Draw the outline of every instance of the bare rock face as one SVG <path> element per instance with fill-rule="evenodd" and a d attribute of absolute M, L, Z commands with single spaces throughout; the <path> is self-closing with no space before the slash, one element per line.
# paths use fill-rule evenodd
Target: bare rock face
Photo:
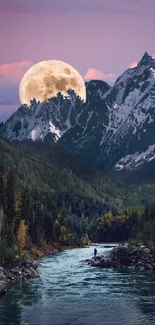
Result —
<path fill-rule="evenodd" d="M 116 248 L 115 248 L 107 255 L 100 256 L 94 257 L 90 260 L 87 262 L 92 266 L 96 266 L 104 268 L 126 268 L 131 269 L 150 270 L 154 270 L 155 268 L 155 257 L 152 253 L 150 249 L 142 246 L 141 247 L 128 245 L 122 246 L 124 245 L 121 245 Z"/>

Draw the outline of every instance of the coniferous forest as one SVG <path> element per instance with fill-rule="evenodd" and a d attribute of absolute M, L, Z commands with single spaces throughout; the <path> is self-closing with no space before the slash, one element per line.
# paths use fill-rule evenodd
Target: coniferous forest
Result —
<path fill-rule="evenodd" d="M 96 242 L 117 242 L 128 241 L 148 244 L 152 245 L 155 241 L 154 233 L 155 227 L 155 212 L 154 205 L 155 201 L 154 197 L 155 187 L 152 177 L 152 171 L 155 166 L 151 165 L 151 177 L 148 170 L 136 171 L 136 174 L 129 172 L 108 172 L 104 173 L 81 164 L 76 158 L 62 151 L 58 146 L 48 143 L 26 141 L 20 142 L 6 142 L 0 139 L 0 264 L 8 264 L 13 262 L 16 255 L 20 255 L 30 251 L 34 255 L 41 249 L 46 248 L 53 243 L 64 246 L 80 246 L 87 245 L 89 241 Z"/>

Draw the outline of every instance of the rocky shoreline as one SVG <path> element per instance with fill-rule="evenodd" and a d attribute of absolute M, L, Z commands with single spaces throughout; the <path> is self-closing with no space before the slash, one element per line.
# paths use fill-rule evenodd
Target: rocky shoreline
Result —
<path fill-rule="evenodd" d="M 113 249 L 110 253 L 100 256 L 93 257 L 92 259 L 88 260 L 88 264 L 95 267 L 108 268 L 124 268 L 128 269 L 151 270 L 155 270 L 155 257 L 150 249 L 144 246 L 119 245 L 119 246 Z"/>
<path fill-rule="evenodd" d="M 7 286 L 9 282 L 19 281 L 29 279 L 34 278 L 38 276 L 37 267 L 38 269 L 38 262 L 37 262 L 33 260 L 25 260 L 17 264 L 13 267 L 7 268 L 0 267 L 0 297 L 4 294 L 5 294 L 7 290 Z"/>

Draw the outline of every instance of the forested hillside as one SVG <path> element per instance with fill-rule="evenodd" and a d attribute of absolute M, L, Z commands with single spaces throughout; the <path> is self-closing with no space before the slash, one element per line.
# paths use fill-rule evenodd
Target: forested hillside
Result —
<path fill-rule="evenodd" d="M 141 234 L 142 237 L 145 220 L 148 216 L 147 202 L 148 200 L 150 208 L 154 201 L 154 191 L 155 187 L 152 176 L 152 185 L 147 176 L 145 183 L 142 180 L 143 177 L 142 170 L 137 179 L 130 173 L 124 174 L 117 173 L 105 174 L 101 172 L 83 165 L 72 156 L 68 155 L 55 145 L 48 143 L 26 141 L 22 142 L 13 142 L 11 143 L 0 140 L 0 230 L 1 252 L 1 262 L 12 258 L 23 249 L 32 250 L 34 246 L 44 246 L 49 243 L 56 242 L 66 245 L 83 245 L 88 243 L 88 239 L 95 241 L 120 241 L 135 238 Z"/>

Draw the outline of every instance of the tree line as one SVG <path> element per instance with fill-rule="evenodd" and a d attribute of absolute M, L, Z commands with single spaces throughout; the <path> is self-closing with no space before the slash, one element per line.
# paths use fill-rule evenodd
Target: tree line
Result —
<path fill-rule="evenodd" d="M 116 242 L 129 241 L 139 243 L 143 243 L 147 245 L 154 245 L 155 241 L 155 208 L 148 209 L 147 207 L 141 206 L 134 207 L 130 206 L 123 209 L 111 209 L 88 197 L 81 197 L 78 195 L 72 195 L 72 193 L 59 193 L 51 195 L 51 193 L 43 192 L 39 190 L 21 186 L 16 179 L 16 176 L 11 169 L 0 165 L 0 264 L 8 264 L 15 259 L 16 254 L 21 256 L 23 251 L 33 251 L 34 247 L 40 247 L 53 243 L 59 243 L 65 246 L 74 246 L 87 245 L 89 241 L 102 242 Z"/>

